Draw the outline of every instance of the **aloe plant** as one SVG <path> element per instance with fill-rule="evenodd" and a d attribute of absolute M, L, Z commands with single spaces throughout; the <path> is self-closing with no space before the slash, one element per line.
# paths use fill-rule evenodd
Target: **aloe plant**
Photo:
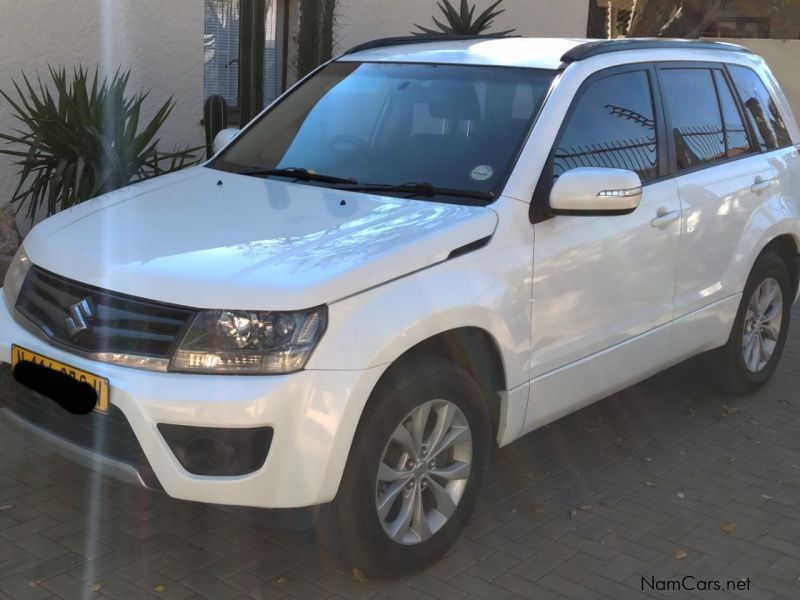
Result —
<path fill-rule="evenodd" d="M 504 9 L 495 10 L 504 0 L 498 0 L 475 17 L 476 5 L 468 6 L 467 0 L 461 0 L 459 11 L 447 0 L 436 3 L 445 18 L 446 24 L 436 18 L 432 17 L 438 29 L 432 29 L 415 24 L 419 31 L 412 32 L 416 35 L 444 34 L 467 35 L 476 35 L 481 34 L 489 30 L 493 24 L 495 18 L 504 12 Z M 516 31 L 512 29 L 493 33 L 493 35 L 500 36 L 507 35 Z"/>
<path fill-rule="evenodd" d="M 174 171 L 197 162 L 194 154 L 202 148 L 186 148 L 164 153 L 159 152 L 157 134 L 175 106 L 174 98 L 169 98 L 143 126 L 143 105 L 150 92 L 141 92 L 131 96 L 126 93 L 131 71 L 117 71 L 111 78 L 105 77 L 100 82 L 97 70 L 91 75 L 82 67 L 74 68 L 70 78 L 65 68 L 53 69 L 49 69 L 51 81 L 47 86 L 37 74 L 35 84 L 23 72 L 21 82 L 12 79 L 16 97 L 2 90 L 0 94 L 11 107 L 20 127 L 8 133 L 0 133 L 0 139 L 6 142 L 0 153 L 14 158 L 12 163 L 20 167 L 18 184 L 11 199 L 18 211 L 27 205 L 27 215 L 32 222 L 44 206 L 48 216 L 100 194 L 114 190 L 131 183 Z"/>

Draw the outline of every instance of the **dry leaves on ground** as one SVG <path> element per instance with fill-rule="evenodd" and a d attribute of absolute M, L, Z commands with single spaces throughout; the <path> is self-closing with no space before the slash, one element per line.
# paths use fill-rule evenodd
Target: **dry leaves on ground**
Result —
<path fill-rule="evenodd" d="M 726 523 L 720 528 L 726 533 L 731 534 L 735 532 L 738 528 L 736 524 L 734 523 Z"/>

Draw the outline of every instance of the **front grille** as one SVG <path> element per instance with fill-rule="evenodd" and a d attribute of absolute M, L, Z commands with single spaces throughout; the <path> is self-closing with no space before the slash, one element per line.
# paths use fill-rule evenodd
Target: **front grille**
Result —
<path fill-rule="evenodd" d="M 64 346 L 90 353 L 116 353 L 158 358 L 168 358 L 184 326 L 195 311 L 184 307 L 163 304 L 101 289 L 64 278 L 34 266 L 28 274 L 17 300 L 16 309 L 39 328 L 46 336 Z"/>
<path fill-rule="evenodd" d="M 10 365 L 4 364 L 0 368 L 0 407 L 6 408 L 18 417 L 72 444 L 131 466 L 138 472 L 145 485 L 153 489 L 163 489 L 147 459 L 128 421 L 120 409 L 112 404 L 107 414 L 92 412 L 86 415 L 76 415 L 65 410 L 55 401 L 36 393 L 16 382 L 13 377 Z"/>

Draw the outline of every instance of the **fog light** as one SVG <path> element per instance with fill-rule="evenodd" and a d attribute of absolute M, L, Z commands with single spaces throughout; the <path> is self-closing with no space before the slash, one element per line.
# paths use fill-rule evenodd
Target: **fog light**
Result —
<path fill-rule="evenodd" d="M 185 449 L 185 461 L 189 465 L 191 472 L 213 474 L 225 472 L 235 460 L 236 452 L 231 445 L 214 438 L 203 436 L 191 438 Z"/>
<path fill-rule="evenodd" d="M 188 472 L 196 475 L 217 476 L 230 476 L 243 475 L 254 472 L 263 466 L 271 444 L 273 429 L 269 427 L 249 428 L 211 428 L 164 424 L 159 424 L 158 428 L 178 460 Z"/>

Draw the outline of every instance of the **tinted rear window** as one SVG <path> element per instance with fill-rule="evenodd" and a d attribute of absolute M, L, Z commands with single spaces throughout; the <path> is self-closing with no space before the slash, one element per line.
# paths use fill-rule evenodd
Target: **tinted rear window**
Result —
<path fill-rule="evenodd" d="M 686 69 L 666 69 L 661 71 L 664 99 L 668 113 L 676 150 L 678 170 L 687 169 L 722 159 L 727 156 L 723 126 L 716 90 L 710 69 L 688 68 Z"/>
<path fill-rule="evenodd" d="M 766 151 L 788 146 L 792 144 L 786 125 L 776 103 L 759 77 L 751 68 L 730 65 L 729 70 L 742 101 L 745 107 L 748 118 L 755 132 L 757 140 L 762 150 Z"/>

